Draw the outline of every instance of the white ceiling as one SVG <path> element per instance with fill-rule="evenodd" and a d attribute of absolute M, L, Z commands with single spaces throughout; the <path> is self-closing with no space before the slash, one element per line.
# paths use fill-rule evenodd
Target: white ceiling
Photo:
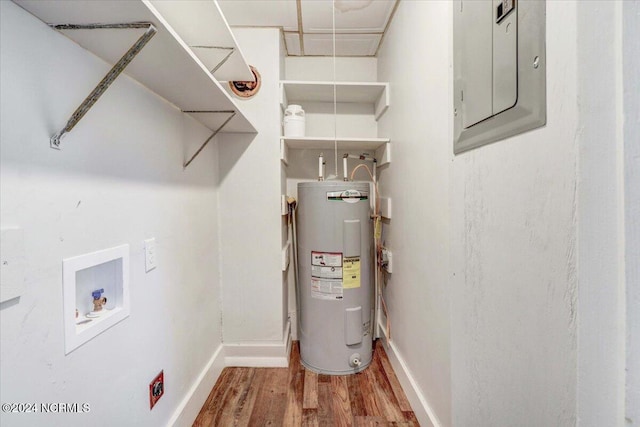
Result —
<path fill-rule="evenodd" d="M 398 0 L 217 0 L 230 26 L 235 27 L 276 27 L 282 29 L 288 56 L 333 56 L 334 10 L 335 4 L 335 56 L 375 56 L 380 43 L 392 17 Z"/>

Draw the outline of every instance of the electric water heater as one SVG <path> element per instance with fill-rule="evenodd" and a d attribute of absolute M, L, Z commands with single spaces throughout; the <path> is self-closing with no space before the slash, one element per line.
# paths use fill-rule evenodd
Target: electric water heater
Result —
<path fill-rule="evenodd" d="M 369 182 L 318 181 L 298 183 L 297 225 L 299 324 L 300 356 L 304 366 L 318 373 L 340 375 L 359 372 L 371 364 L 372 350 L 373 256 L 373 243 L 369 188 Z"/>

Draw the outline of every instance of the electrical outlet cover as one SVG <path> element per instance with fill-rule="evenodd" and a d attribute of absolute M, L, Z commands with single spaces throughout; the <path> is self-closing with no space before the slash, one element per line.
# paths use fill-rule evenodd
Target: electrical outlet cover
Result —
<path fill-rule="evenodd" d="M 149 385 L 150 411 L 154 407 L 158 400 L 163 396 L 164 392 L 164 376 L 162 370 L 154 379 Z"/>

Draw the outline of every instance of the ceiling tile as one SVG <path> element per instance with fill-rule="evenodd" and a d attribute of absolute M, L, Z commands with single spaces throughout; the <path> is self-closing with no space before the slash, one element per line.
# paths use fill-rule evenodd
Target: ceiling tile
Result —
<path fill-rule="evenodd" d="M 304 41 L 304 46 L 301 48 L 298 33 L 298 13 L 296 0 L 217 0 L 230 26 L 270 27 L 282 27 L 288 55 L 294 56 L 303 55 L 322 55 L 331 56 L 333 52 L 331 38 L 326 36 L 333 33 L 333 13 L 332 0 L 300 0 Z M 335 0 L 335 15 L 337 38 L 337 56 L 374 56 L 398 0 Z"/>
<path fill-rule="evenodd" d="M 374 56 L 382 36 L 381 34 L 336 34 L 336 56 Z M 304 51 L 305 55 L 318 55 L 333 56 L 333 36 L 330 34 L 304 34 Z"/>
<path fill-rule="evenodd" d="M 281 27 L 286 31 L 298 31 L 296 0 L 217 0 L 230 26 L 236 26 Z"/>
<path fill-rule="evenodd" d="M 336 32 L 369 33 L 383 33 L 394 7 L 396 0 L 335 0 L 335 20 Z M 301 0 L 301 8 L 304 33 L 319 32 L 333 32 L 333 13 L 331 1 L 308 0 Z"/>
<path fill-rule="evenodd" d="M 301 54 L 299 33 L 295 32 L 284 32 L 284 38 L 288 56 L 300 56 Z"/>

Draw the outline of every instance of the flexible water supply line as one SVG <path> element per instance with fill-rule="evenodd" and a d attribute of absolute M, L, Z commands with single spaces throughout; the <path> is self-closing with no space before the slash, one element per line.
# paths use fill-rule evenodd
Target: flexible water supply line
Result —
<path fill-rule="evenodd" d="M 351 182 L 352 181 L 358 169 L 365 168 L 369 174 L 373 182 L 375 193 L 374 213 L 374 217 L 379 217 L 379 195 L 377 181 L 375 176 L 366 164 L 363 163 L 358 165 L 353 169 L 350 178 Z M 375 169 L 375 163 L 374 161 L 374 171 Z"/>
<path fill-rule="evenodd" d="M 343 156 L 343 180 L 348 182 L 348 168 L 347 159 L 354 159 L 368 161 L 372 162 L 372 167 L 373 173 L 369 172 L 370 176 L 374 182 L 377 181 L 377 162 L 376 158 L 365 155 L 366 154 L 357 155 L 345 153 Z"/>

